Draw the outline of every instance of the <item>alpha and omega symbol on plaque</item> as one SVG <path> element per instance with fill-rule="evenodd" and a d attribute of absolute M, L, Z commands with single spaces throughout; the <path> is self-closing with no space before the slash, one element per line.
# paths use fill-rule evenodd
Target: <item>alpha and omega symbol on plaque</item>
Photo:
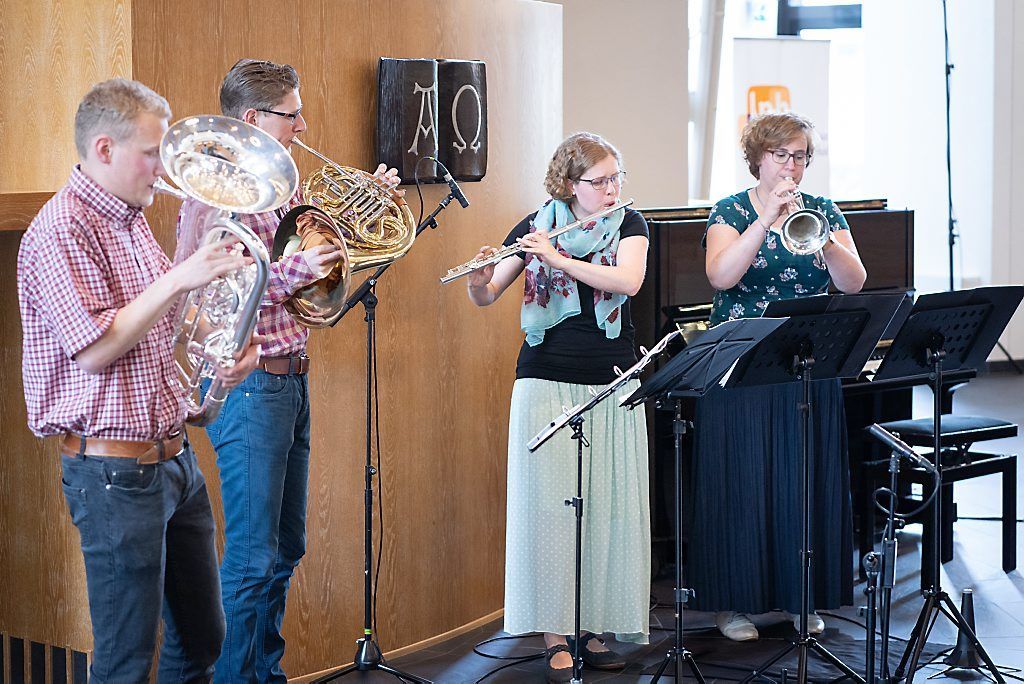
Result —
<path fill-rule="evenodd" d="M 488 148 L 486 70 L 484 62 L 469 60 L 399 59 L 382 58 L 379 63 L 377 146 L 379 160 L 397 168 L 404 182 L 413 182 L 415 173 L 422 181 L 437 182 L 442 180 L 436 164 L 422 157 L 436 157 L 459 181 L 478 181 L 485 175 Z"/>

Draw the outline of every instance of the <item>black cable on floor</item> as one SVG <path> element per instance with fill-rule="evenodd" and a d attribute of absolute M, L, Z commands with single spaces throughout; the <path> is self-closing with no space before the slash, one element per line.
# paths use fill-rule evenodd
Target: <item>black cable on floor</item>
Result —
<path fill-rule="evenodd" d="M 542 658 L 546 655 L 546 649 L 540 649 L 539 652 L 520 656 L 501 656 L 487 653 L 481 650 L 481 647 L 494 642 L 521 639 L 529 637 L 540 636 L 537 632 L 528 634 L 493 637 L 475 644 L 473 648 L 473 652 L 482 657 L 496 660 L 511 661 L 489 671 L 476 680 L 475 684 L 479 684 L 489 677 L 504 669 L 523 663 Z"/>

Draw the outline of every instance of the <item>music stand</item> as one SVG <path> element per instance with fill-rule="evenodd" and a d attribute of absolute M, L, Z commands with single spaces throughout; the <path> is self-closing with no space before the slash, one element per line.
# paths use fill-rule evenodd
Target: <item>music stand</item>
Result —
<path fill-rule="evenodd" d="M 796 648 L 798 652 L 797 681 L 801 684 L 807 681 L 807 657 L 812 651 L 852 679 L 863 684 L 865 680 L 808 634 L 807 628 L 811 564 L 810 531 L 810 438 L 811 410 L 810 393 L 812 370 L 816 379 L 857 376 L 874 349 L 882 332 L 898 306 L 900 298 L 861 296 L 851 299 L 844 295 L 815 298 L 813 305 L 820 313 L 792 316 L 784 327 L 767 339 L 743 360 L 729 379 L 728 387 L 752 386 L 798 381 L 802 382 L 802 397 L 798 405 L 801 420 L 802 446 L 801 600 L 798 638 L 743 679 L 744 683 L 759 678 L 772 681 L 764 672 Z M 776 308 L 810 305 L 780 302 Z M 776 307 L 770 305 L 766 314 Z"/>
<path fill-rule="evenodd" d="M 1004 329 L 1024 296 L 1024 286 L 1000 286 L 931 294 L 920 297 L 878 369 L 874 381 L 898 378 L 926 378 L 931 381 L 933 396 L 933 463 L 938 472 L 936 478 L 932 530 L 922 555 L 929 556 L 929 586 L 921 592 L 926 599 L 893 679 L 897 682 L 906 675 L 907 684 L 913 683 L 921 653 L 939 613 L 954 623 L 973 645 L 997 682 L 1005 681 L 978 638 L 948 594 L 941 587 L 942 500 L 941 429 L 943 373 L 982 367 Z"/>
<path fill-rule="evenodd" d="M 682 417 L 682 402 L 684 398 L 703 395 L 733 367 L 740 357 L 785 323 L 787 319 L 761 318 L 725 322 L 699 335 L 631 395 L 622 401 L 623 406 L 633 407 L 651 399 L 676 401 L 673 421 L 676 501 L 675 505 L 676 525 L 675 548 L 675 617 L 674 644 L 653 677 L 652 682 L 658 682 L 670 664 L 674 663 L 674 681 L 682 682 L 684 665 L 688 665 L 698 682 L 706 682 L 692 655 L 683 643 L 683 608 L 693 594 L 693 589 L 683 588 L 682 567 L 682 436 L 685 432 L 686 424 Z"/>
<path fill-rule="evenodd" d="M 670 341 L 680 334 L 677 330 L 665 335 L 650 351 L 641 347 L 641 357 L 635 365 L 623 372 L 612 382 L 597 390 L 591 390 L 591 400 L 566 409 L 528 442 L 528 449 L 532 454 L 567 424 L 572 428 L 571 438 L 577 442 L 577 482 L 576 495 L 564 502 L 566 506 L 572 506 L 575 511 L 575 563 L 574 598 L 574 640 L 572 656 L 573 666 L 572 683 L 582 682 L 582 663 L 579 652 L 581 627 L 580 620 L 581 591 L 583 498 L 582 494 L 583 446 L 590 446 L 585 437 L 583 427 L 584 415 L 602 401 L 611 396 L 625 383 L 636 376 L 659 354 L 667 347 Z"/>
<path fill-rule="evenodd" d="M 320 684 L 340 678 L 350 673 L 376 670 L 388 673 L 401 680 L 422 684 L 431 684 L 430 680 L 402 671 L 388 665 L 375 638 L 372 565 L 373 543 L 373 477 L 378 471 L 372 464 L 373 391 L 375 387 L 376 351 L 375 311 L 378 303 L 375 286 L 382 275 L 395 262 L 391 261 L 380 266 L 349 297 L 329 325 L 333 327 L 353 308 L 360 303 L 364 305 L 367 338 L 366 347 L 365 397 L 366 401 L 365 428 L 364 502 L 364 584 L 363 599 L 364 615 L 363 636 L 356 641 L 356 652 L 352 664 L 342 667 L 314 680 L 313 684 Z M 454 192 L 449 192 L 438 205 L 416 228 L 417 237 L 427 228 L 437 228 L 436 216 L 456 197 Z"/>

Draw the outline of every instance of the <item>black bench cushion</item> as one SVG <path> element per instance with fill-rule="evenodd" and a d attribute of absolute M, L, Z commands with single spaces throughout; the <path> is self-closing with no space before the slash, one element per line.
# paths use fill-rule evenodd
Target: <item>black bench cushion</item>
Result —
<path fill-rule="evenodd" d="M 941 419 L 941 428 L 942 432 L 941 445 L 945 447 L 958 446 L 982 441 L 1015 437 L 1018 433 L 1018 426 L 1014 423 L 992 418 L 979 416 L 943 415 Z M 885 429 L 896 434 L 904 441 L 913 446 L 933 446 L 933 438 L 934 422 L 932 418 L 894 421 L 879 424 Z"/>

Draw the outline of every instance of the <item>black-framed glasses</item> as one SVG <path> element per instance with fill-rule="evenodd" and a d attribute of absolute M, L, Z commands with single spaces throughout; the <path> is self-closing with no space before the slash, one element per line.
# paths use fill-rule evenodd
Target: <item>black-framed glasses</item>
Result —
<path fill-rule="evenodd" d="M 812 156 L 804 151 L 790 152 L 784 149 L 770 149 L 766 151 L 771 153 L 773 159 L 776 163 L 785 164 L 792 157 L 795 163 L 800 166 L 805 166 L 809 164 Z"/>
<path fill-rule="evenodd" d="M 301 108 L 293 113 L 289 113 L 283 112 L 267 109 L 257 109 L 256 111 L 272 114 L 281 117 L 285 118 L 294 123 L 299 116 L 301 116 L 302 112 Z"/>
<path fill-rule="evenodd" d="M 620 186 L 625 182 L 626 172 L 623 170 L 611 175 L 592 179 L 577 179 L 576 183 L 589 183 L 595 190 L 602 191 L 606 188 L 609 183 Z"/>

